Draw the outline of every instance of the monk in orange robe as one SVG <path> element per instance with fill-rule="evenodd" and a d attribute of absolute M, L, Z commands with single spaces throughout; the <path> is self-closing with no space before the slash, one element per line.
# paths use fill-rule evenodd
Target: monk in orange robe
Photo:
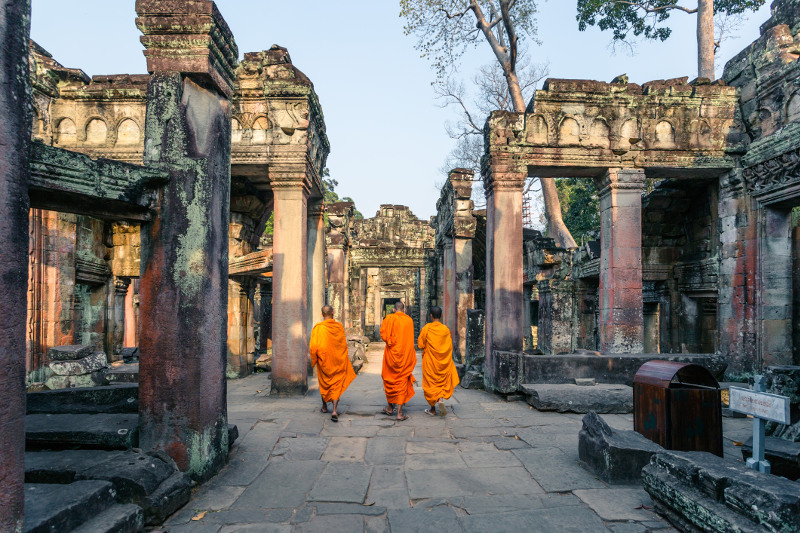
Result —
<path fill-rule="evenodd" d="M 413 386 L 415 379 L 412 374 L 417 362 L 416 353 L 414 345 L 414 328 L 413 319 L 404 313 L 404 306 L 403 302 L 396 302 L 395 307 L 395 312 L 385 318 L 381 326 L 381 337 L 386 343 L 383 360 L 382 377 L 388 405 L 382 412 L 387 415 L 394 415 L 394 405 L 397 405 L 397 421 L 408 420 L 408 415 L 403 413 L 403 407 L 415 394 Z"/>
<path fill-rule="evenodd" d="M 323 321 L 315 325 L 312 331 L 310 341 L 310 350 L 312 366 L 316 366 L 319 386 L 322 402 L 321 413 L 327 413 L 327 403 L 332 401 L 333 407 L 331 418 L 332 422 L 338 422 L 338 404 L 341 396 L 356 376 L 349 357 L 345 331 L 342 324 L 333 319 L 333 308 L 326 304 L 322 309 Z"/>
<path fill-rule="evenodd" d="M 454 389 L 460 382 L 456 368 L 452 357 L 453 349 L 451 333 L 448 327 L 441 323 L 442 310 L 438 307 L 431 307 L 431 322 L 422 328 L 418 340 L 418 346 L 422 350 L 423 392 L 431 408 L 424 410 L 428 415 L 436 416 L 436 407 L 438 403 L 438 415 L 443 416 L 448 413 L 443 400 L 452 397 Z"/>

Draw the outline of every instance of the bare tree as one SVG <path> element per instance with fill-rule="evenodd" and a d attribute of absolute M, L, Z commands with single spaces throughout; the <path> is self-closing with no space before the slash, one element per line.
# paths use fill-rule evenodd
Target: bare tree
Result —
<path fill-rule="evenodd" d="M 423 56 L 429 58 L 437 72 L 438 80 L 447 86 L 447 79 L 452 77 L 459 59 L 467 49 L 483 42 L 489 45 L 501 70 L 507 89 L 509 102 L 514 112 L 525 113 L 526 104 L 517 71 L 520 41 L 526 38 L 535 39 L 536 31 L 536 0 L 400 0 L 401 14 L 406 20 L 405 33 L 418 37 L 417 46 Z M 576 247 L 575 242 L 563 221 L 555 184 L 552 178 L 541 178 L 541 184 L 549 230 L 556 243 L 565 248 Z M 476 117 L 470 117 L 471 122 L 476 123 Z"/>

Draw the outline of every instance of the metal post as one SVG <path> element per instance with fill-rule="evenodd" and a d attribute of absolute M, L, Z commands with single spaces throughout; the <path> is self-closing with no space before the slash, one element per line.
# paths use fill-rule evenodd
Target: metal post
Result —
<path fill-rule="evenodd" d="M 746 460 L 746 465 L 750 468 L 767 474 L 771 473 L 771 467 L 769 462 L 764 458 L 765 454 L 765 420 L 754 416 L 753 419 L 753 440 L 752 457 Z M 765 380 L 763 375 L 756 375 L 754 379 L 753 392 L 765 392 Z"/>

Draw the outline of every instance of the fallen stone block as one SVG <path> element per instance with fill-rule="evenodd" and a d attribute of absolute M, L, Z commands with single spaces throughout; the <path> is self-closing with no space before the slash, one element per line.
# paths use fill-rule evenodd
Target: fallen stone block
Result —
<path fill-rule="evenodd" d="M 774 437 L 766 437 L 765 444 L 765 459 L 770 462 L 772 474 L 795 481 L 800 478 L 800 443 L 786 440 Z M 752 456 L 752 436 L 742 446 L 742 456 L 745 461 Z"/>
<path fill-rule="evenodd" d="M 145 523 L 148 525 L 156 525 L 161 523 L 168 517 L 190 501 L 191 495 L 192 482 L 190 478 L 187 474 L 180 472 L 176 472 L 160 485 L 157 490 L 146 498 L 142 506 L 145 511 Z"/>
<path fill-rule="evenodd" d="M 49 390 L 57 390 L 69 388 L 81 388 L 107 385 L 108 383 L 106 379 L 107 369 L 100 369 L 84 375 L 64 376 L 54 375 L 46 380 L 45 385 Z"/>
<path fill-rule="evenodd" d="M 234 424 L 228 424 L 228 437 L 229 449 L 238 438 L 239 434 L 238 427 Z"/>
<path fill-rule="evenodd" d="M 654 454 L 663 451 L 663 448 L 632 430 L 613 430 L 596 412 L 589 412 L 583 419 L 583 426 L 579 434 L 579 442 L 578 453 L 581 460 L 599 479 L 611 484 L 624 484 L 635 483 L 640 480 L 642 468 L 648 464 Z"/>
<path fill-rule="evenodd" d="M 642 479 L 644 487 L 654 500 L 657 510 L 685 530 L 724 531 L 756 531 L 795 532 L 800 531 L 800 484 L 772 475 L 764 474 L 748 468 L 742 463 L 723 459 L 706 452 L 662 452 L 653 456 L 651 463 L 642 470 Z"/>
<path fill-rule="evenodd" d="M 586 413 L 593 411 L 599 413 L 633 413 L 633 391 L 631 387 L 624 385 L 599 384 L 592 387 L 569 384 L 524 384 L 519 387 L 528 399 L 528 403 L 538 410 L 543 411 Z"/>
<path fill-rule="evenodd" d="M 66 345 L 50 348 L 48 351 L 48 358 L 52 361 L 64 361 L 81 359 L 90 355 L 94 352 L 94 348 L 90 345 Z"/>
<path fill-rule="evenodd" d="M 138 383 L 139 371 L 139 367 L 138 363 L 133 363 L 131 364 L 117 364 L 111 367 L 106 375 L 106 379 L 109 384 L 124 383 Z"/>
<path fill-rule="evenodd" d="M 121 355 L 124 363 L 128 364 L 135 363 L 139 362 L 139 347 L 123 347 L 121 350 Z"/>
<path fill-rule="evenodd" d="M 134 414 L 61 414 L 55 415 L 35 414 L 26 416 L 25 426 L 26 434 L 26 449 L 58 449 L 77 448 L 117 450 L 134 448 L 138 445 L 138 416 Z"/>
<path fill-rule="evenodd" d="M 463 364 L 456 363 L 455 365 L 459 379 L 460 380 L 462 380 L 464 376 L 466 368 Z"/>
<path fill-rule="evenodd" d="M 25 484 L 25 514 L 24 533 L 45 533 L 71 531 L 100 513 L 115 504 L 113 486 L 110 482 L 87 480 L 64 485 L 38 484 Z"/>
<path fill-rule="evenodd" d="M 461 380 L 460 384 L 462 388 L 469 389 L 484 389 L 484 378 L 483 373 L 476 371 L 469 370 L 465 372 L 464 376 Z"/>
<path fill-rule="evenodd" d="M 58 414 L 123 413 L 138 413 L 138 384 L 121 384 L 120 385 L 79 388 L 71 388 L 33 392 L 27 392 L 26 414 Z"/>
<path fill-rule="evenodd" d="M 88 356 L 76 360 L 60 361 L 52 361 L 49 365 L 50 369 L 58 376 L 81 376 L 99 370 L 108 366 L 107 358 L 105 352 L 97 352 Z"/>

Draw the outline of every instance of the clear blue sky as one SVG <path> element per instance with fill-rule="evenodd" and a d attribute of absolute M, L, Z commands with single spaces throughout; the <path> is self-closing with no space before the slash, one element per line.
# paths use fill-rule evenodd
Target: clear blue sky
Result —
<path fill-rule="evenodd" d="M 339 181 L 338 194 L 352 197 L 365 216 L 373 216 L 381 203 L 407 204 L 422 219 L 434 214 L 438 193 L 434 184 L 443 181 L 439 169 L 453 144 L 444 130 L 445 121 L 454 118 L 455 109 L 439 109 L 431 86 L 434 73 L 414 48 L 415 38 L 404 36 L 396 0 L 216 0 L 220 10 L 235 34 L 240 53 L 263 50 L 276 43 L 288 48 L 294 64 L 311 78 L 320 97 L 332 150 L 327 164 L 333 177 Z M 610 35 L 595 29 L 579 33 L 575 19 L 575 0 L 551 0 L 540 3 L 539 24 L 540 46 L 532 45 L 529 52 L 536 62 L 550 62 L 550 77 L 609 80 L 626 72 L 632 82 L 696 75 L 696 46 L 693 17 L 676 12 L 671 18 L 674 34 L 666 43 L 641 43 L 633 56 L 609 50 Z M 32 37 L 66 67 L 82 68 L 87 74 L 145 73 L 145 63 L 135 23 L 134 0 L 83 0 L 77 3 L 60 0 L 33 0 Z M 726 42 L 719 55 L 718 77 L 725 61 L 758 36 L 758 26 L 769 17 L 768 5 L 751 15 L 738 32 L 739 38 Z M 464 59 L 461 71 L 468 80 L 477 67 L 492 60 L 488 46 L 480 46 Z"/>

